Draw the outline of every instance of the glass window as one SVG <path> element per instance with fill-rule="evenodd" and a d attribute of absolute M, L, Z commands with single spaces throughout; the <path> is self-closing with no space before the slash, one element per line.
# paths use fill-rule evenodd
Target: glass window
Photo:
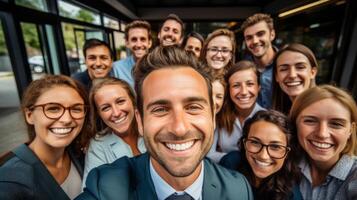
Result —
<path fill-rule="evenodd" d="M 59 12 L 61 16 L 86 22 L 94 24 L 99 25 L 101 24 L 100 19 L 100 15 L 88 9 L 83 8 L 73 4 L 60 0 L 58 2 L 59 8 Z"/>
<path fill-rule="evenodd" d="M 14 148 L 27 140 L 27 134 L 23 134 L 26 129 L 24 123 L 22 123 L 22 117 L 21 112 L 19 112 L 20 101 L 14 74 L 12 68 L 10 60 L 2 27 L 1 20 L 0 21 L 0 98 L 0 127 L 1 125 L 0 134 L 0 155 Z"/>
<path fill-rule="evenodd" d="M 121 21 L 120 24 L 121 28 L 120 26 L 120 30 L 124 32 L 125 31 L 126 23 L 123 21 Z"/>
<path fill-rule="evenodd" d="M 117 20 L 104 16 L 104 26 L 110 28 L 114 29 L 119 30 L 119 24 Z"/>
<path fill-rule="evenodd" d="M 78 25 L 66 23 L 62 23 L 62 30 L 64 37 L 65 45 L 66 49 L 66 53 L 68 60 L 70 69 L 70 73 L 72 74 L 86 70 L 86 66 L 84 62 L 84 58 L 83 51 L 82 51 L 84 43 L 86 39 L 95 38 L 102 40 L 104 39 L 104 35 L 102 31 L 100 30 L 95 30 L 88 27 L 86 27 Z"/>
<path fill-rule="evenodd" d="M 114 33 L 114 39 L 116 54 L 116 58 L 120 60 L 121 59 L 123 59 L 127 57 L 127 55 L 125 43 L 125 37 L 124 33 L 116 31 Z"/>
<path fill-rule="evenodd" d="M 48 11 L 47 4 L 46 5 L 46 0 L 15 0 L 15 2 L 18 6 L 19 5 L 29 8 L 38 10 L 43 11 Z"/>
<path fill-rule="evenodd" d="M 294 42 L 301 43 L 309 47 L 314 53 L 318 62 L 319 68 L 318 66 L 317 82 L 318 84 L 327 83 L 331 80 L 332 71 L 336 54 L 336 50 L 337 42 L 344 16 L 345 8 L 345 4 L 330 4 L 323 7 L 289 17 L 279 19 L 278 22 L 277 37 L 275 41 L 276 45 L 280 47 L 288 43 L 292 43 Z M 335 13 L 332 17 L 331 13 Z"/>
<path fill-rule="evenodd" d="M 28 58 L 28 62 L 31 70 L 32 75 L 32 79 L 35 80 L 40 78 L 44 76 L 48 71 L 48 64 L 47 60 L 48 60 L 44 55 L 41 46 L 38 29 L 36 24 L 28 23 L 21 23 L 21 26 L 23 35 L 25 42 L 26 50 Z"/>

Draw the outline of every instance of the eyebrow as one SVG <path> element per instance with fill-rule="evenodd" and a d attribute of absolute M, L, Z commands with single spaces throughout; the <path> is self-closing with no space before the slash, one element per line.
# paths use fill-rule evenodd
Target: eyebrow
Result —
<path fill-rule="evenodd" d="M 183 100 L 184 103 L 195 102 L 201 102 L 207 105 L 209 105 L 208 101 L 205 98 L 201 97 L 188 97 Z M 159 99 L 159 100 L 154 101 L 150 103 L 146 106 L 146 110 L 147 110 L 151 107 L 155 105 L 167 105 L 171 104 L 171 101 L 163 99 Z"/>
<path fill-rule="evenodd" d="M 270 144 L 275 144 L 284 145 L 282 141 L 271 141 L 267 144 L 269 145 Z M 262 143 L 262 141 L 258 138 L 253 136 L 247 139 L 253 139 L 257 140 Z"/>

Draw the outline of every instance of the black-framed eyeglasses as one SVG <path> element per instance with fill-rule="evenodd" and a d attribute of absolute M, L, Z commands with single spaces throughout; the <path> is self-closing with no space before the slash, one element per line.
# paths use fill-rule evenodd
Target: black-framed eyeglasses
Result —
<path fill-rule="evenodd" d="M 220 51 L 223 56 L 227 56 L 232 53 L 232 50 L 226 49 L 212 48 L 208 48 L 207 51 L 208 51 L 215 55 L 219 53 Z"/>
<path fill-rule="evenodd" d="M 85 117 L 87 110 L 87 106 L 83 104 L 75 104 L 69 107 L 66 107 L 58 103 L 47 103 L 45 104 L 35 105 L 31 107 L 31 110 L 35 109 L 37 107 L 42 107 L 42 110 L 45 116 L 50 119 L 56 120 L 61 118 L 65 112 L 65 110 L 68 110 L 70 114 L 70 116 L 74 119 L 81 119 Z"/>
<path fill-rule="evenodd" d="M 267 145 L 260 142 L 256 140 L 249 139 L 245 139 L 244 141 L 245 149 L 249 152 L 255 154 L 260 153 L 264 146 L 266 149 L 268 154 L 271 158 L 280 159 L 284 158 L 286 155 L 290 150 L 290 148 L 289 147 L 277 144 L 269 144 Z"/>

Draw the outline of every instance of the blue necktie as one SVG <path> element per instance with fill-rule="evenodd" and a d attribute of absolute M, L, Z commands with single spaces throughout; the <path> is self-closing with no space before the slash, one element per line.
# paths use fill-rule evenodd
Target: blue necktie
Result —
<path fill-rule="evenodd" d="M 165 200 L 194 200 L 189 194 L 185 193 L 181 195 L 179 195 L 175 193 L 173 193 L 173 194 L 166 198 Z"/>

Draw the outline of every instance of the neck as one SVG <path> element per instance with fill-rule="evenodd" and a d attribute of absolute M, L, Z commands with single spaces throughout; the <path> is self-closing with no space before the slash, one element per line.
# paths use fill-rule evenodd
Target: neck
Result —
<path fill-rule="evenodd" d="M 123 136 L 119 135 L 118 135 L 123 141 L 129 145 L 131 149 L 134 156 L 139 155 L 140 153 L 137 146 L 138 136 L 133 130 L 132 132 L 132 128 L 129 128 L 128 133 L 124 134 Z"/>
<path fill-rule="evenodd" d="M 274 57 L 276 53 L 275 52 L 271 45 L 270 47 L 264 55 L 260 57 L 254 57 L 254 60 L 257 65 L 258 69 L 264 69 L 273 62 Z"/>
<path fill-rule="evenodd" d="M 324 182 L 326 177 L 331 170 L 337 162 L 338 160 L 337 161 L 329 162 L 318 162 L 310 160 L 310 167 L 312 182 L 313 187 L 316 186 L 320 185 Z"/>
<path fill-rule="evenodd" d="M 238 114 L 236 115 L 238 118 L 241 124 L 243 124 L 244 120 L 247 119 L 248 116 L 250 115 L 254 108 L 255 104 L 253 104 L 250 108 L 246 109 L 242 109 L 236 108 Z"/>
<path fill-rule="evenodd" d="M 54 148 L 42 143 L 35 139 L 29 146 L 29 147 L 37 156 L 46 166 L 50 166 L 58 168 L 63 167 L 66 154 L 65 156 L 65 148 Z"/>
<path fill-rule="evenodd" d="M 160 177 L 164 180 L 173 188 L 177 191 L 183 191 L 187 188 L 194 183 L 194 182 L 199 176 L 201 172 L 202 166 L 202 161 L 190 175 L 183 177 L 174 176 L 169 173 L 163 166 L 154 159 L 151 156 L 151 160 L 153 167 Z"/>

